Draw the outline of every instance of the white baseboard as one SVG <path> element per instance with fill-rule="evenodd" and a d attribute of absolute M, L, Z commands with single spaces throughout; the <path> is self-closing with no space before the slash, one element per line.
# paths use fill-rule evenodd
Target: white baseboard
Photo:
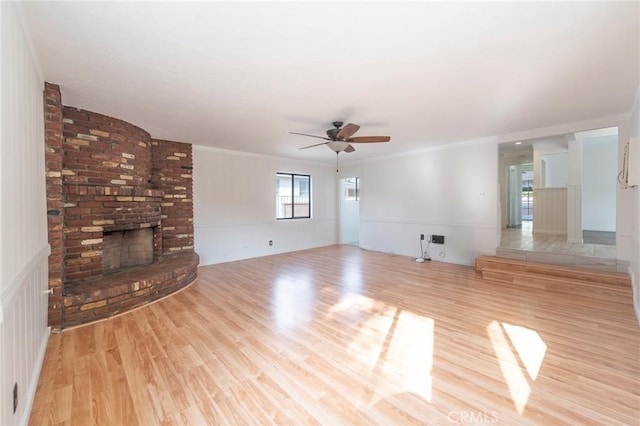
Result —
<path fill-rule="evenodd" d="M 632 300 L 635 315 L 637 321 L 640 327 L 640 303 L 638 300 L 637 288 L 638 283 L 637 283 L 635 275 L 632 269 L 629 265 L 627 272 L 631 279 L 632 292 L 633 302 Z"/>

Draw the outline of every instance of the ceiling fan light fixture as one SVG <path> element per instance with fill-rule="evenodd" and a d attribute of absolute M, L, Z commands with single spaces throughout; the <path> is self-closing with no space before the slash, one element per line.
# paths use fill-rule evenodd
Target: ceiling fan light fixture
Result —
<path fill-rule="evenodd" d="M 339 153 L 343 151 L 349 146 L 349 142 L 339 141 L 331 141 L 327 143 L 328 147 L 334 151 L 334 152 Z"/>

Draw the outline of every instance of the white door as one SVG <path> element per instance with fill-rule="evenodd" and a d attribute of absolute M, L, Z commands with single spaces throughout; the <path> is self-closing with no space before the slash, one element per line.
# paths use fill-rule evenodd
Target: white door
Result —
<path fill-rule="evenodd" d="M 339 203 L 340 209 L 340 244 L 351 244 L 358 245 L 359 241 L 359 177 L 342 178 L 340 181 Z"/>
<path fill-rule="evenodd" d="M 509 168 L 509 180 L 508 182 L 509 186 L 508 197 L 508 216 L 507 227 L 520 227 L 522 224 L 522 176 L 521 165 L 510 165 Z"/>

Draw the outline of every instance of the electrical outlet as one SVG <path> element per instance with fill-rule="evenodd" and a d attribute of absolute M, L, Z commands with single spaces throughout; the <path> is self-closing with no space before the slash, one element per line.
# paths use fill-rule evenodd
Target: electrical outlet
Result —
<path fill-rule="evenodd" d="M 18 405 L 18 386 L 17 381 L 14 385 L 13 390 L 13 412 L 15 415 Z"/>
<path fill-rule="evenodd" d="M 425 238 L 425 235 L 424 234 L 420 234 L 420 239 L 422 242 Z"/>
<path fill-rule="evenodd" d="M 432 235 L 431 238 L 431 243 L 436 244 L 444 244 L 444 236 L 440 235 Z"/>
<path fill-rule="evenodd" d="M 269 240 L 268 244 L 270 245 L 268 246 L 273 246 L 273 241 L 271 240 Z"/>

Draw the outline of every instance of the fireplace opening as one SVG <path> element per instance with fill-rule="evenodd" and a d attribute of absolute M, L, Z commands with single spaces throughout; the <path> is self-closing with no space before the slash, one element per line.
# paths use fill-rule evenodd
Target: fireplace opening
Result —
<path fill-rule="evenodd" d="M 102 256 L 103 264 L 103 272 L 108 273 L 131 267 L 146 265 L 153 263 L 153 228 L 142 228 L 140 229 L 108 232 L 104 232 L 103 239 L 103 252 Z"/>

